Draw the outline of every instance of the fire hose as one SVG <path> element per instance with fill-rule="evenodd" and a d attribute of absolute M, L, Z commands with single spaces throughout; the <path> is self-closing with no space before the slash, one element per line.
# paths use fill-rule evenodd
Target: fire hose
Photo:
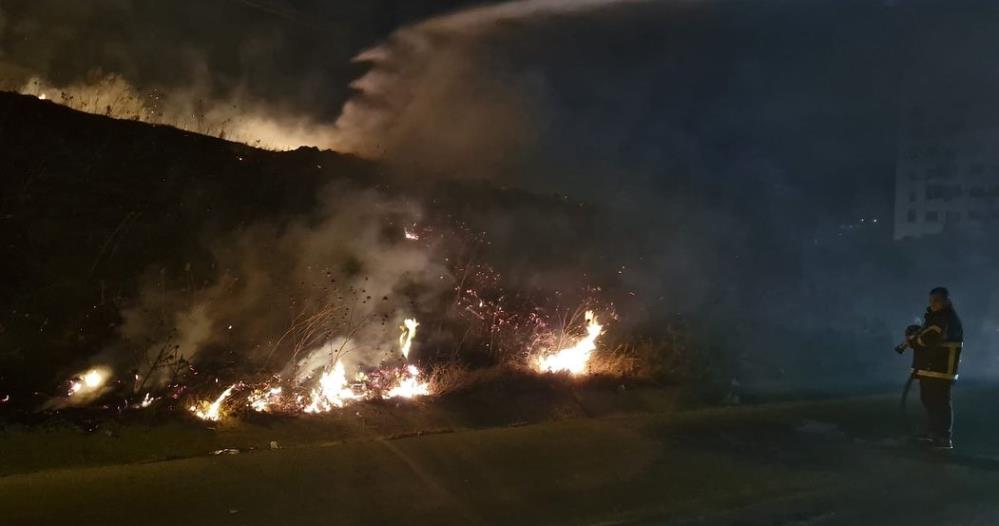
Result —
<path fill-rule="evenodd" d="M 901 396 L 899 409 L 906 426 L 906 428 L 910 435 L 915 435 L 915 429 L 907 411 L 907 400 L 915 375 L 911 373 L 904 385 Z"/>
<path fill-rule="evenodd" d="M 904 385 L 901 395 L 899 409 L 903 420 L 910 435 L 915 435 L 915 429 L 909 416 L 907 410 L 907 402 L 909 393 L 913 382 L 916 377 L 914 373 L 911 373 Z M 905 340 L 893 349 L 900 355 L 904 353 L 906 349 L 912 347 L 915 353 L 915 349 L 912 344 L 915 337 L 922 328 L 918 325 L 911 325 L 906 328 L 905 335 Z"/>

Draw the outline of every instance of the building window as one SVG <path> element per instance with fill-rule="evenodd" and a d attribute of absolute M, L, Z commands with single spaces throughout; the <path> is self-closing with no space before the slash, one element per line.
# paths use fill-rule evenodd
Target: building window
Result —
<path fill-rule="evenodd" d="M 935 223 L 939 221 L 939 213 L 936 211 L 927 211 L 925 214 L 925 221 L 928 222 Z"/>
<path fill-rule="evenodd" d="M 982 215 L 980 211 L 976 210 L 969 210 L 968 212 L 968 216 L 969 220 L 971 220 L 978 221 L 982 219 Z"/>
<path fill-rule="evenodd" d="M 916 223 L 917 219 L 917 214 L 915 210 L 909 210 L 907 216 L 908 222 L 911 223 Z"/>
<path fill-rule="evenodd" d="M 958 197 L 962 194 L 962 189 L 960 185 L 949 185 L 931 184 L 926 186 L 925 191 L 926 200 L 940 199 L 949 200 L 953 198 Z"/>
<path fill-rule="evenodd" d="M 957 211 L 947 211 L 946 214 L 946 223 L 957 223 L 961 221 L 961 213 Z"/>
<path fill-rule="evenodd" d="M 935 166 L 926 170 L 926 179 L 944 179 L 949 178 L 951 174 L 949 172 L 945 166 Z"/>

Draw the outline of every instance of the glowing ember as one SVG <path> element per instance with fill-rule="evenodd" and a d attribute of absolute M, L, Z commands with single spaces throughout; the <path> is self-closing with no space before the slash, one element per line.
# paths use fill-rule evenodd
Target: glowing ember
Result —
<path fill-rule="evenodd" d="M 146 408 L 150 406 L 155 400 L 150 393 L 146 393 L 146 394 L 142 401 L 140 402 L 139 407 L 142 408 Z"/>
<path fill-rule="evenodd" d="M 96 367 L 90 369 L 71 380 L 68 392 L 68 396 L 73 397 L 87 396 L 95 393 L 103 387 L 110 376 L 110 370 L 103 367 Z"/>
<path fill-rule="evenodd" d="M 579 340 L 575 345 L 552 354 L 539 356 L 536 361 L 535 367 L 542 372 L 567 372 L 573 375 L 578 375 L 585 372 L 590 358 L 596 347 L 596 341 L 603 333 L 603 327 L 599 322 L 592 311 L 587 311 L 585 317 L 587 324 L 587 335 Z"/>
<path fill-rule="evenodd" d="M 413 240 L 415 241 L 420 239 L 420 235 L 414 231 L 408 228 L 404 229 L 405 238 L 408 240 Z"/>
<path fill-rule="evenodd" d="M 348 401 L 360 398 L 349 388 L 343 363 L 338 361 L 332 371 L 325 371 L 320 378 L 317 387 L 312 390 L 310 400 L 303 410 L 307 413 L 316 413 L 329 411 L 334 407 L 339 408 L 344 406 Z"/>
<path fill-rule="evenodd" d="M 283 390 L 281 387 L 271 387 L 273 388 L 259 389 L 254 391 L 248 396 L 247 400 L 252 410 L 259 412 L 270 412 L 272 404 L 280 400 Z"/>
<path fill-rule="evenodd" d="M 221 407 L 225 400 L 230 396 L 236 385 L 234 384 L 225 390 L 215 401 L 210 403 L 206 401 L 191 406 L 189 409 L 195 416 L 203 420 L 212 421 L 219 421 L 221 418 Z"/>
<path fill-rule="evenodd" d="M 406 374 L 402 377 L 397 385 L 385 393 L 385 398 L 412 398 L 429 395 L 430 391 L 429 384 L 420 379 L 420 372 L 414 365 L 409 365 L 406 370 Z"/>
<path fill-rule="evenodd" d="M 406 359 L 408 358 L 412 343 L 416 333 L 417 328 L 420 324 L 414 319 L 405 319 L 404 324 L 401 328 L 402 332 L 399 339 L 401 352 Z"/>

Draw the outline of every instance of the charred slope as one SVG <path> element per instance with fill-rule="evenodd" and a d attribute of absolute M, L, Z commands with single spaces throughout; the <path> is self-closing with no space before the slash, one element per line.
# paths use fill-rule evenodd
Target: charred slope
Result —
<path fill-rule="evenodd" d="M 261 219 L 277 222 L 313 210 L 318 188 L 339 177 L 367 185 L 372 179 L 372 166 L 355 158 L 308 148 L 280 154 L 166 128 L 84 114 L 33 98 L 0 93 L 0 237 L 3 241 L 0 295 L 0 385 L 8 390 L 37 385 L 54 373 L 54 366 L 91 354 L 114 336 L 122 302 L 135 295 L 140 275 L 150 269 L 187 268 L 192 280 L 208 280 L 213 262 L 204 245 L 206 232 L 224 232 Z"/>

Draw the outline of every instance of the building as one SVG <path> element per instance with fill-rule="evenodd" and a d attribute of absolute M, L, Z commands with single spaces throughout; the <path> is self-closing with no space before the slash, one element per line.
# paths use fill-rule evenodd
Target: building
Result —
<path fill-rule="evenodd" d="M 958 120 L 930 119 L 917 109 L 911 111 L 900 134 L 896 168 L 894 231 L 894 239 L 915 238 L 940 233 L 948 229 L 980 230 L 993 225 L 999 228 L 999 127 L 971 129 Z"/>

